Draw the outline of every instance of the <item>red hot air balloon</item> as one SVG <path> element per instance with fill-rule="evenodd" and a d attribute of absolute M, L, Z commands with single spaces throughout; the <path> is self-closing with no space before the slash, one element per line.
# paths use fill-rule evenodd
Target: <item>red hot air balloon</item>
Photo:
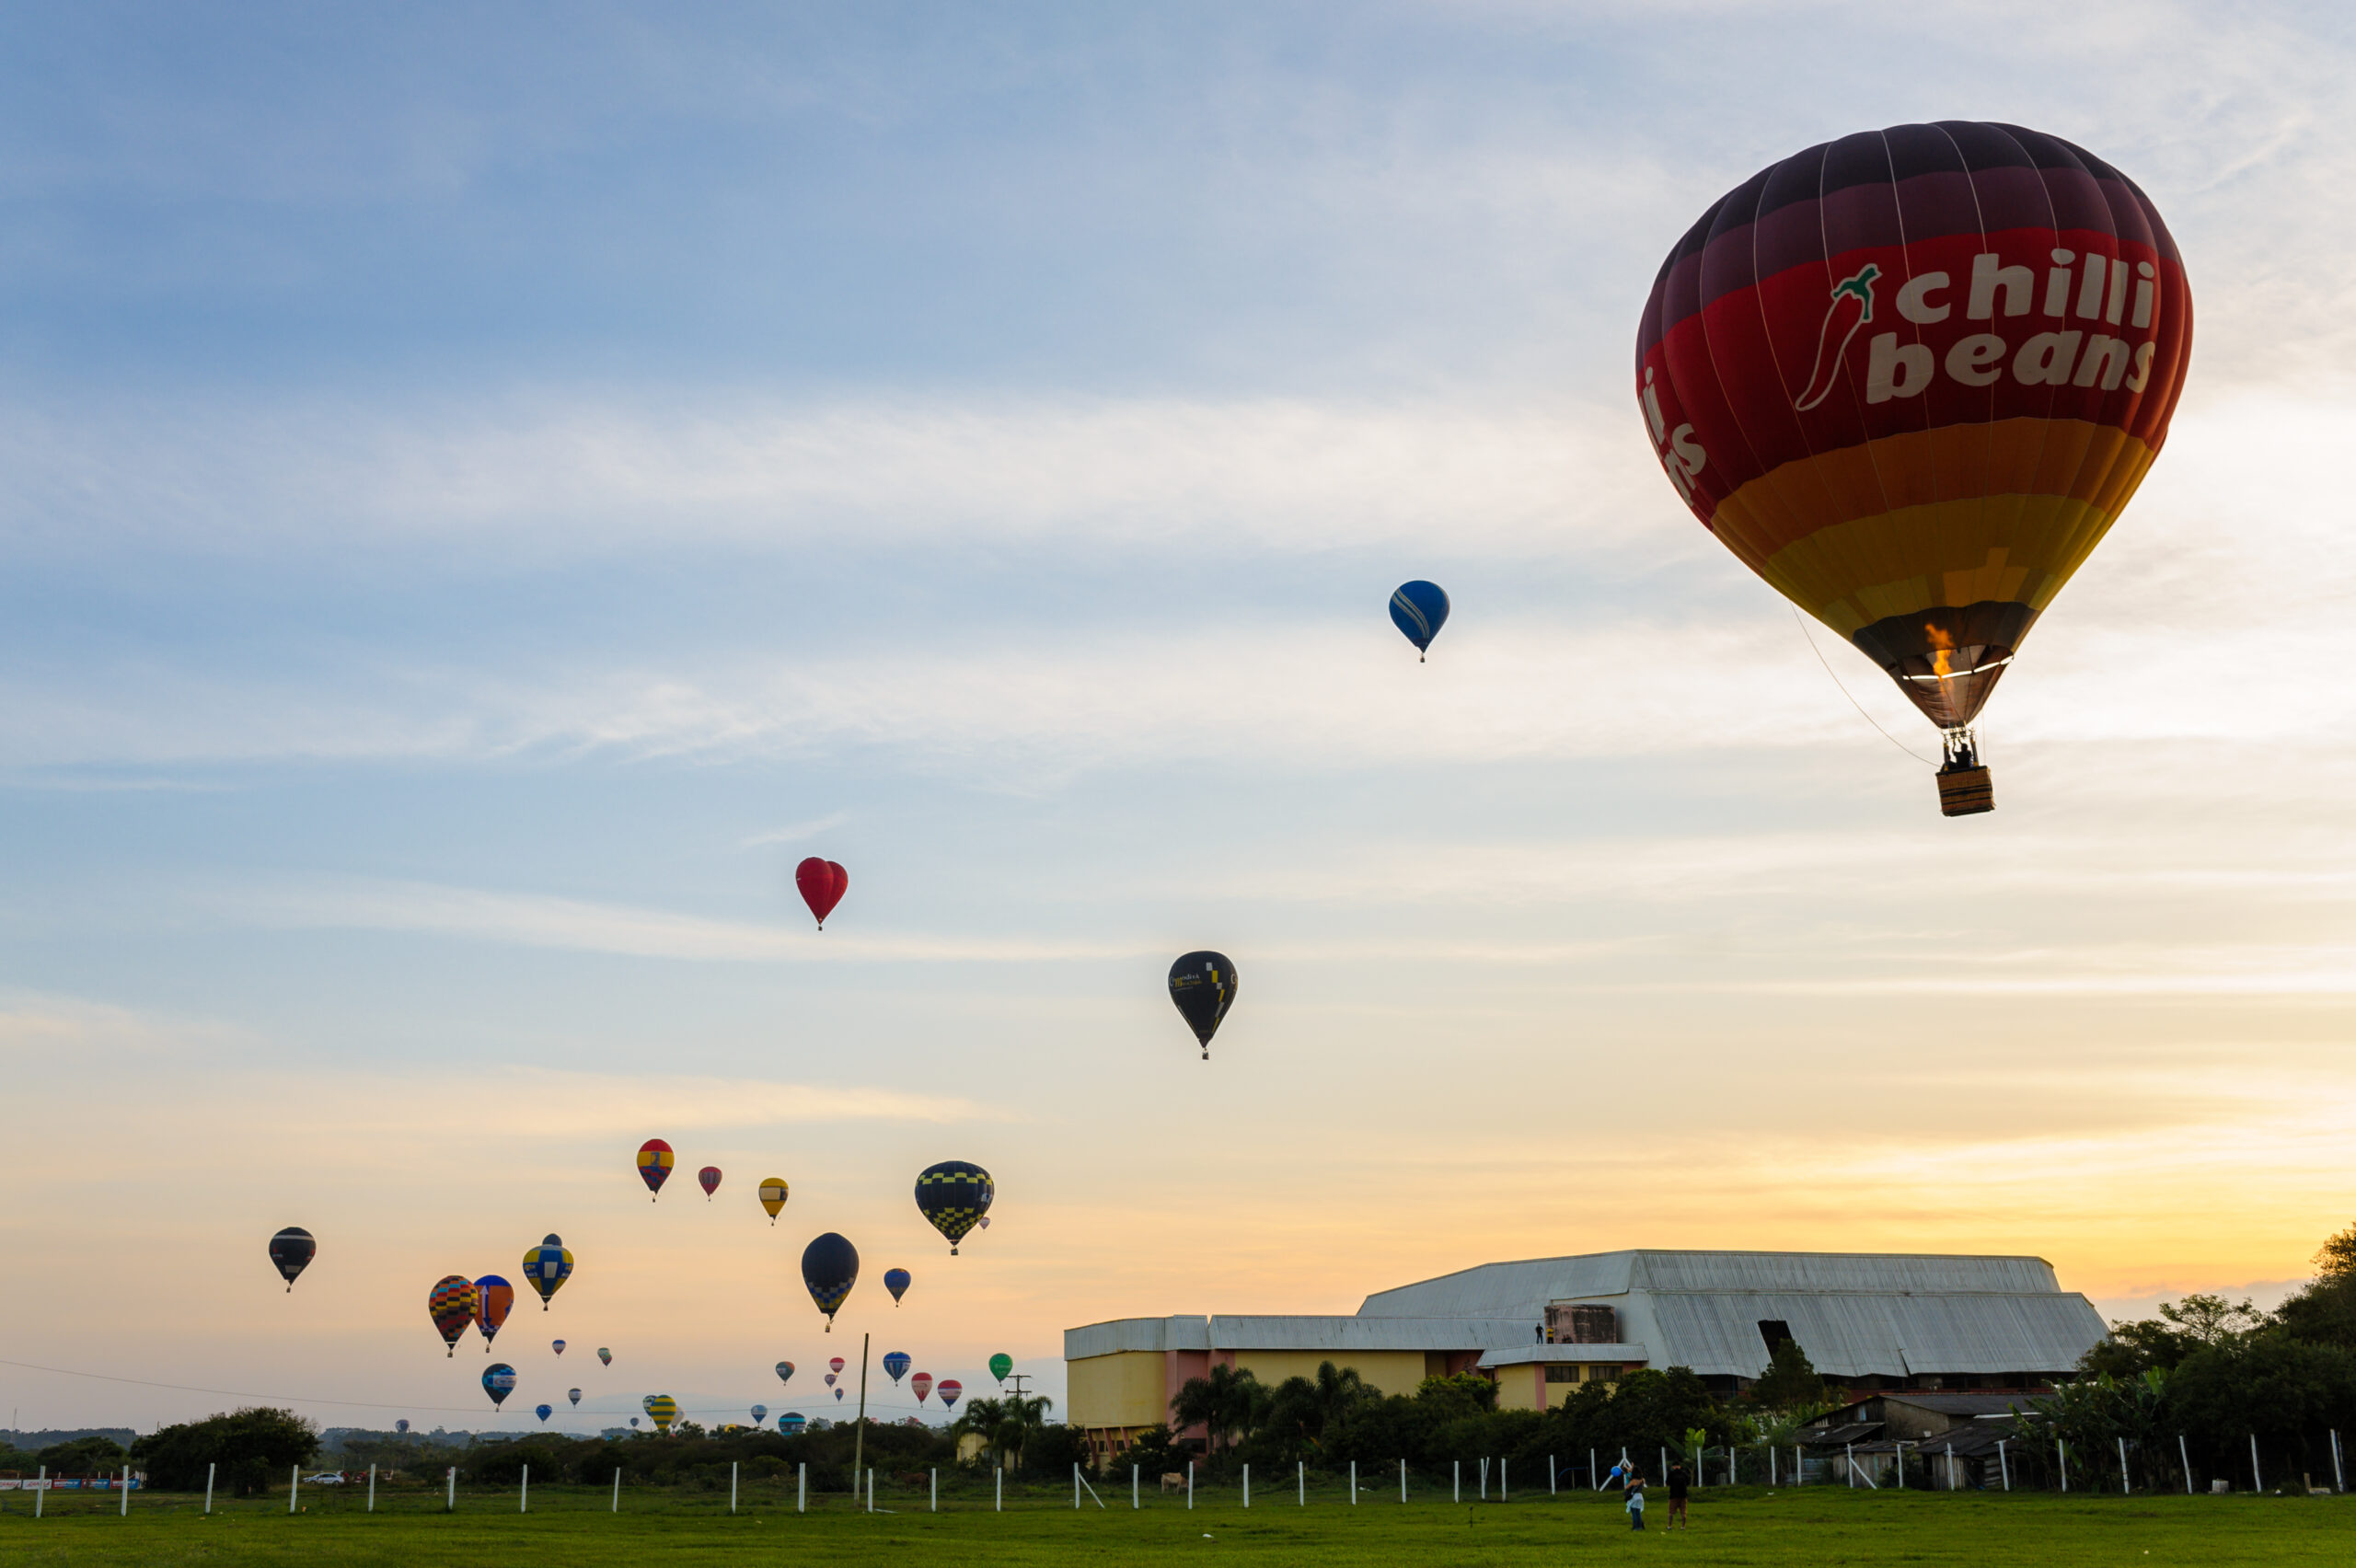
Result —
<path fill-rule="evenodd" d="M 672 1147 L 660 1138 L 652 1138 L 643 1143 L 636 1156 L 638 1171 L 652 1194 L 658 1194 L 674 1166 L 676 1158 Z"/>
<path fill-rule="evenodd" d="M 467 1276 L 453 1274 L 437 1281 L 429 1293 L 429 1312 L 436 1329 L 445 1340 L 448 1355 L 454 1355 L 456 1341 L 475 1320 L 479 1298 L 477 1284 Z"/>
<path fill-rule="evenodd" d="M 934 1378 L 929 1372 L 917 1372 L 909 1378 L 910 1384 L 916 1394 L 920 1405 L 924 1403 L 934 1385 Z"/>
<path fill-rule="evenodd" d="M 715 1166 L 708 1166 L 701 1169 L 699 1173 L 699 1183 L 707 1194 L 708 1203 L 722 1183 L 722 1174 L 721 1169 Z"/>
<path fill-rule="evenodd" d="M 830 1358 L 829 1365 L 830 1370 L 837 1374 L 841 1373 L 847 1364 L 845 1358 L 837 1356 Z"/>
<path fill-rule="evenodd" d="M 944 1409 L 953 1409 L 962 1394 L 962 1384 L 956 1379 L 944 1379 L 938 1385 L 938 1393 Z"/>
<path fill-rule="evenodd" d="M 2177 250 L 2149 198 L 2119 171 L 2067 142 L 2017 126 L 1946 121 L 1863 133 L 1818 145 L 1760 172 L 1715 203 L 1680 240 L 1660 270 L 1638 329 L 1634 389 L 1657 455 L 1680 499 L 1738 559 L 1880 666 L 1943 733 L 1942 811 L 1955 816 L 1993 808 L 1970 725 L 2034 625 L 2127 504 L 2159 451 L 2183 384 L 2193 325 L 2189 294 Z"/>
<path fill-rule="evenodd" d="M 841 865 L 813 856 L 802 861 L 796 869 L 796 883 L 801 894 L 822 930 L 826 919 L 848 891 L 848 873 Z"/>

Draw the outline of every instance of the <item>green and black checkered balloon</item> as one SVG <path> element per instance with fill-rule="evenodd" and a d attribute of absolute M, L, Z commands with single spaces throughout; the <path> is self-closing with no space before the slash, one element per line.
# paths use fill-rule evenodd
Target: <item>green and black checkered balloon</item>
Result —
<path fill-rule="evenodd" d="M 988 1171 L 968 1161 L 950 1160 L 929 1167 L 916 1179 L 915 1198 L 921 1214 L 951 1242 L 953 1256 L 963 1237 L 976 1227 L 989 1209 L 994 1196 L 994 1182 Z"/>

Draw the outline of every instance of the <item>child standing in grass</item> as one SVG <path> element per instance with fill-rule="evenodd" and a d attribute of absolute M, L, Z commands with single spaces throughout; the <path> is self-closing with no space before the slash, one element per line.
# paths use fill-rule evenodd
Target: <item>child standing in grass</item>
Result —
<path fill-rule="evenodd" d="M 1640 1471 L 1630 1474 L 1625 1489 L 1626 1496 L 1625 1505 L 1630 1517 L 1632 1530 L 1642 1531 L 1645 1528 L 1644 1518 L 1645 1502 L 1645 1481 Z"/>

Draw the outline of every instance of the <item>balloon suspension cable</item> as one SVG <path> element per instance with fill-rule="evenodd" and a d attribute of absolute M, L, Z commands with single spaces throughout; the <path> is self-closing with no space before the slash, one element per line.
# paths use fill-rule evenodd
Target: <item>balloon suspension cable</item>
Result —
<path fill-rule="evenodd" d="M 1847 689 L 1816 644 L 1796 606 L 1793 610 L 1796 623 L 1808 645 L 1837 687 L 1861 715 L 1895 747 L 1918 761 L 1930 766 L 1938 766 L 1900 741 L 1879 723 Z"/>
<path fill-rule="evenodd" d="M 1981 766 L 1977 754 L 1976 738 L 1971 728 L 1966 724 L 1941 730 L 1944 762 L 1943 771 L 1971 769 Z"/>

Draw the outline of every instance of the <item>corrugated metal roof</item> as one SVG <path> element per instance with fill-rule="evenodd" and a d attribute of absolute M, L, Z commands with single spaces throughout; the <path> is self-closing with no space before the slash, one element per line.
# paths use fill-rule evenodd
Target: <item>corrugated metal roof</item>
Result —
<path fill-rule="evenodd" d="M 2050 1264 L 2036 1257 L 1924 1254 L 1865 1254 L 1633 1251 L 1486 1264 L 1369 1296 L 1359 1309 L 1361 1317 L 1457 1315 L 1538 1320 L 1549 1303 L 1646 1290 L 1761 1290 L 1963 1293 L 2052 1293 L 2060 1287 Z"/>
<path fill-rule="evenodd" d="M 1832 1378 L 1876 1375 L 1902 1378 L 1911 1373 L 1989 1374 L 2067 1371 L 2107 1332 L 2099 1316 L 2082 1296 L 2062 1294 L 1926 1296 L 1852 1292 L 1809 1293 L 1657 1293 L 1649 1298 L 1665 1355 L 1704 1375 L 1761 1376 L 1769 1355 L 1758 1324 L 1763 1320 L 1783 1320 L 1819 1372 Z"/>
<path fill-rule="evenodd" d="M 1607 1344 L 1532 1344 L 1487 1351 L 1478 1364 L 1481 1368 L 1522 1365 L 1604 1362 L 1623 1364 L 1646 1362 L 1649 1358 L 1646 1345 L 1631 1343 Z"/>
<path fill-rule="evenodd" d="M 1469 1352 L 1530 1342 L 1535 1329 L 1530 1322 L 1449 1318 L 1368 1319 L 1354 1316 L 1225 1315 L 1118 1320 L 1066 1330 L 1064 1354 L 1067 1360 L 1126 1352 L 1294 1350 L 1342 1354 L 1356 1352 Z"/>

